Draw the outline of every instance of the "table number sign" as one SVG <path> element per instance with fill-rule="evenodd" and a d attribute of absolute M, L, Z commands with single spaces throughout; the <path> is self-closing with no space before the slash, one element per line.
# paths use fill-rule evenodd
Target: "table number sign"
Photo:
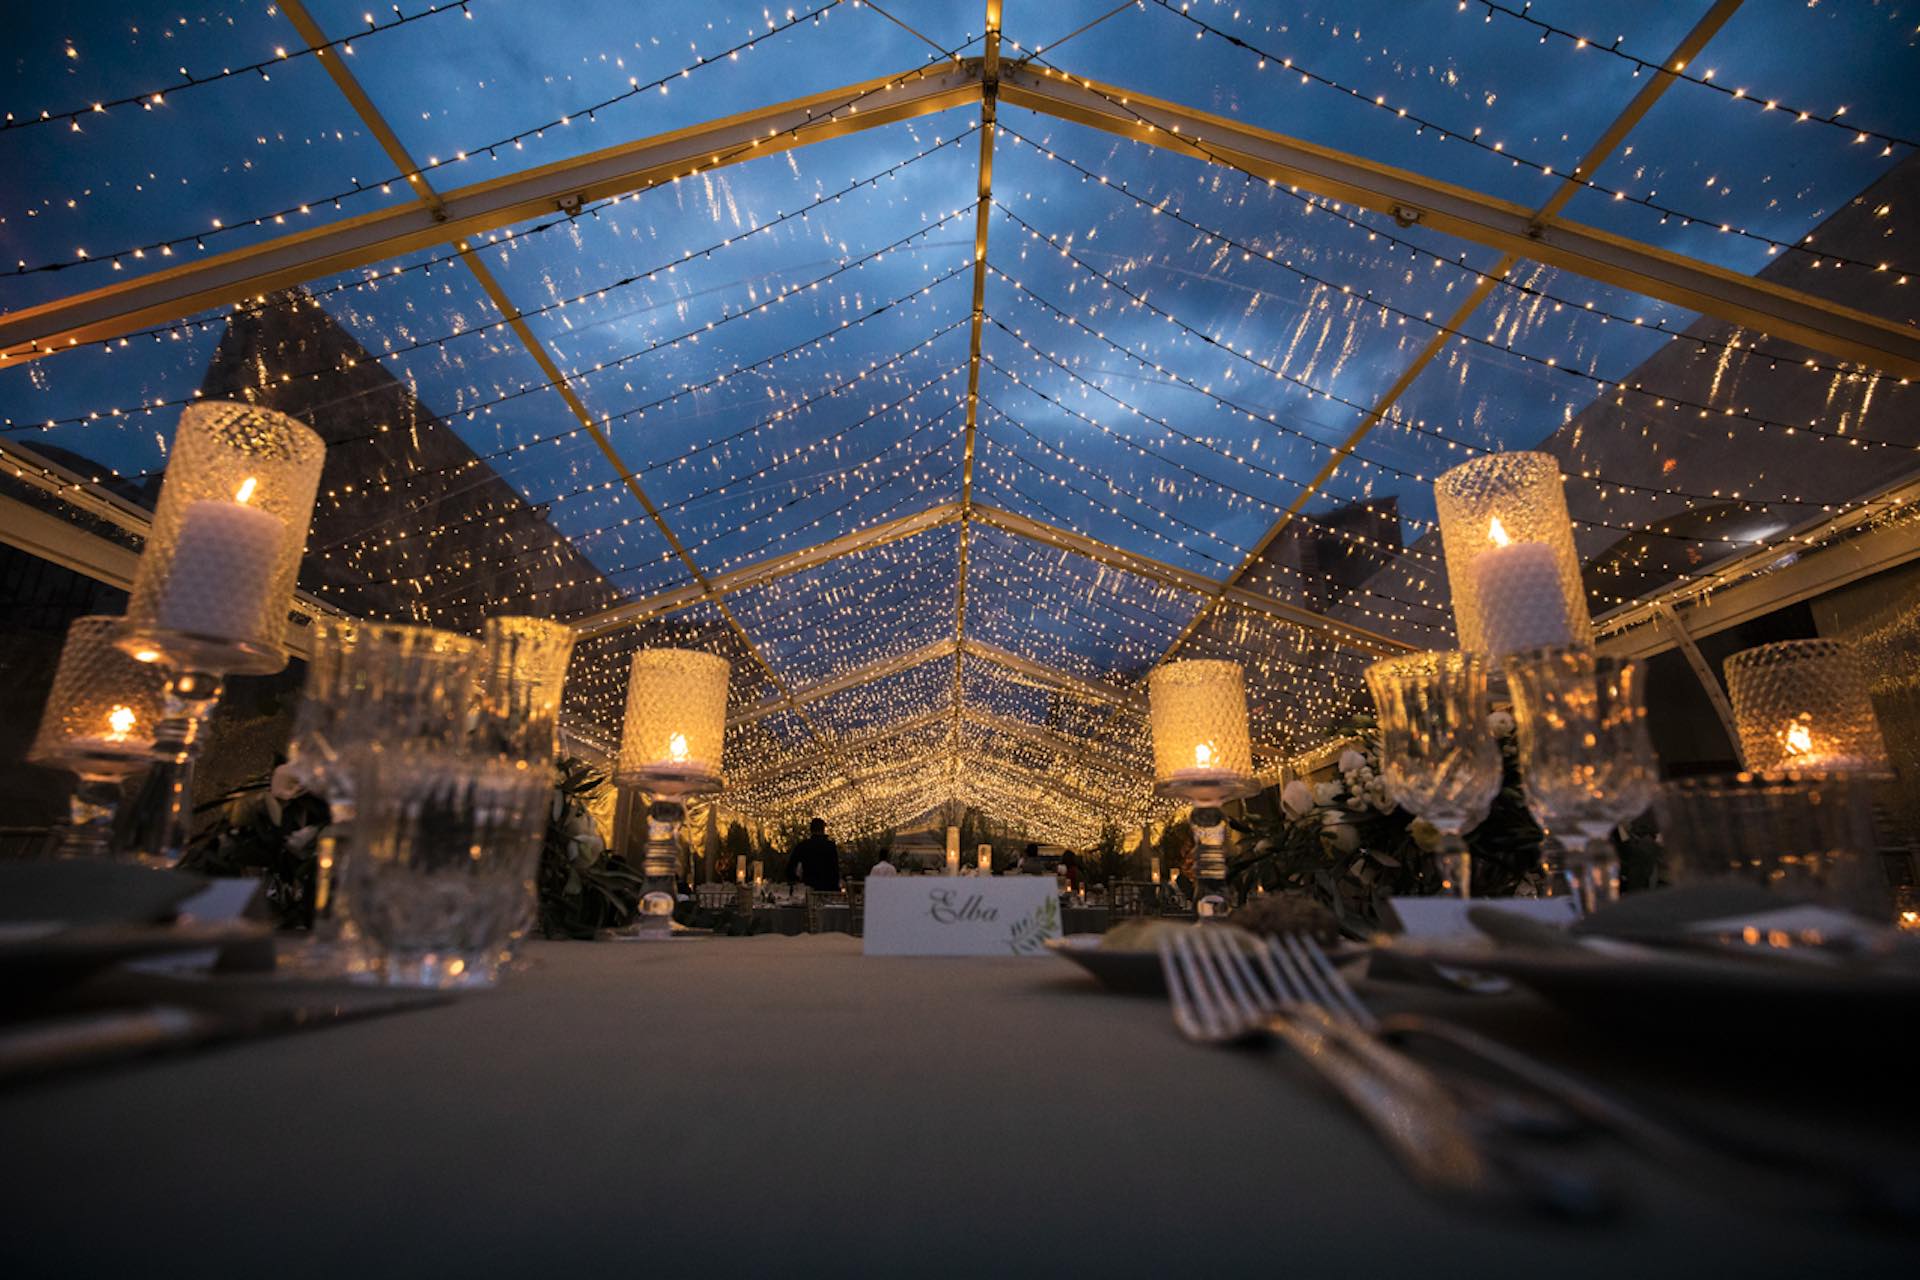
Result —
<path fill-rule="evenodd" d="M 900 876 L 866 881 L 864 952 L 869 955 L 1044 955 L 1046 939 L 1062 936 L 1056 885 L 1050 878 L 1021 876 L 992 878 L 949 876 Z"/>

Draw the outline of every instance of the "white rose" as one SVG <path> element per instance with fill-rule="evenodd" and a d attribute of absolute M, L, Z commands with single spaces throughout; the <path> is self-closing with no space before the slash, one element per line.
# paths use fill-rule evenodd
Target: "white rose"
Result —
<path fill-rule="evenodd" d="M 294 831 L 287 837 L 287 846 L 289 850 L 297 853 L 303 851 L 314 843 L 317 838 L 319 828 L 314 825 L 308 825 Z"/>
<path fill-rule="evenodd" d="M 1282 809 L 1290 818 L 1299 818 L 1311 811 L 1315 804 L 1314 791 L 1307 783 L 1296 779 L 1286 783 L 1282 791 Z"/>
<path fill-rule="evenodd" d="M 1513 735 L 1516 730 L 1516 723 L 1512 714 L 1503 710 L 1497 710 L 1490 713 L 1487 718 L 1487 728 L 1495 737 L 1504 738 Z"/>
<path fill-rule="evenodd" d="M 596 833 L 588 833 L 573 836 L 569 842 L 569 855 L 572 860 L 579 863 L 591 863 L 597 859 L 605 849 L 605 841 Z"/>
<path fill-rule="evenodd" d="M 1363 795 L 1356 795 L 1349 798 L 1346 802 L 1346 808 L 1353 812 L 1363 812 L 1368 806 L 1368 801 Z"/>
<path fill-rule="evenodd" d="M 282 764 L 274 769 L 270 777 L 269 793 L 272 798 L 283 803 L 299 797 L 306 793 L 306 788 L 297 770 L 290 764 Z"/>
<path fill-rule="evenodd" d="M 1360 836 L 1358 828 L 1349 823 L 1343 822 L 1329 828 L 1327 832 L 1336 850 L 1343 854 L 1357 853 L 1360 847 Z"/>
<path fill-rule="evenodd" d="M 1367 758 L 1361 753 L 1352 749 L 1346 749 L 1339 758 L 1338 767 L 1342 773 L 1353 773 L 1368 767 Z"/>
<path fill-rule="evenodd" d="M 1335 782 L 1327 782 L 1314 785 L 1313 790 L 1314 801 L 1317 805 L 1325 806 L 1334 804 L 1340 800 L 1343 792 L 1342 784 Z"/>

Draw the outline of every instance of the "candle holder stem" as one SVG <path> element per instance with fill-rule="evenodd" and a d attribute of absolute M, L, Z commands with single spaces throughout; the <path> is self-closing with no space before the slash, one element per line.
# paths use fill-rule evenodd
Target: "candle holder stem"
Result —
<path fill-rule="evenodd" d="M 1444 890 L 1463 900 L 1471 898 L 1472 872 L 1472 856 L 1463 838 L 1457 832 L 1445 835 L 1435 857 L 1435 863 L 1441 875 Z"/>
<path fill-rule="evenodd" d="M 646 809 L 647 835 L 641 858 L 642 893 L 638 906 L 638 917 L 632 926 L 613 935 L 624 940 L 657 941 L 671 938 L 674 905 L 677 899 L 677 879 L 680 868 L 678 833 L 685 819 L 685 806 L 675 799 L 655 798 Z"/>
<path fill-rule="evenodd" d="M 1589 836 L 1581 851 L 1568 857 L 1568 873 L 1579 899 L 1582 915 L 1588 914 L 1619 900 L 1620 860 L 1608 834 Z"/>
<path fill-rule="evenodd" d="M 193 782 L 195 761 L 205 739 L 207 726 L 224 688 L 221 676 L 199 671 L 176 671 L 169 677 L 164 696 L 163 718 L 156 731 L 154 751 L 156 760 L 137 801 L 137 811 L 127 833 L 126 848 L 129 855 L 144 863 L 166 867 L 176 866 L 185 854 L 193 832 Z"/>
<path fill-rule="evenodd" d="M 70 801 L 68 821 L 60 828 L 56 855 L 65 858 L 102 858 L 111 856 L 114 851 L 113 835 L 116 815 L 121 797 L 121 777 L 81 773 Z"/>

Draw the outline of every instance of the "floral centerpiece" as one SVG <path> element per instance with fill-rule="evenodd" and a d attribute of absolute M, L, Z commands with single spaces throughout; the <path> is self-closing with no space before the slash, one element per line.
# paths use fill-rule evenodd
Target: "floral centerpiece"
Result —
<path fill-rule="evenodd" d="M 576 757 L 561 757 L 555 764 L 553 798 L 537 876 L 539 928 L 547 938 L 592 938 L 602 929 L 622 927 L 634 921 L 644 882 L 637 870 L 609 850 L 588 808 L 609 782 L 606 774 Z"/>
<path fill-rule="evenodd" d="M 284 928 L 312 927 L 317 876 L 317 841 L 331 818 L 326 800 L 307 790 L 292 767 L 281 761 L 265 776 L 252 779 L 206 807 L 223 807 L 222 818 L 194 839 L 181 861 L 181 870 L 218 877 L 258 875 L 271 915 Z"/>
<path fill-rule="evenodd" d="M 1379 774 L 1377 734 L 1371 718 L 1353 721 L 1348 733 L 1358 744 L 1340 754 L 1334 778 L 1321 782 L 1289 781 L 1280 793 L 1278 807 L 1262 813 L 1250 805 L 1251 851 L 1232 862 L 1229 875 L 1237 890 L 1305 893 L 1324 903 L 1348 931 L 1365 933 L 1376 929 L 1383 897 L 1439 893 L 1442 880 L 1432 858 L 1442 839 L 1437 828 L 1402 809 L 1391 799 Z M 1465 836 L 1473 858 L 1473 881 L 1476 897 L 1537 893 L 1546 879 L 1539 866 L 1543 834 L 1528 810 L 1520 787 L 1513 717 L 1505 711 L 1494 711 L 1488 725 L 1500 742 L 1504 782 L 1485 820 Z"/>

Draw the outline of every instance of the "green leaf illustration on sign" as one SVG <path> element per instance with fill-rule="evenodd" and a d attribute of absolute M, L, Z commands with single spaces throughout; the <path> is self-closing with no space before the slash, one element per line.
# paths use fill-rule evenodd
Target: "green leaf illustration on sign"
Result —
<path fill-rule="evenodd" d="M 1009 948 L 1015 954 L 1031 954 L 1043 949 L 1045 940 L 1057 932 L 1059 912 L 1057 899 L 1049 895 L 1030 917 L 1015 923 L 1010 931 Z"/>

